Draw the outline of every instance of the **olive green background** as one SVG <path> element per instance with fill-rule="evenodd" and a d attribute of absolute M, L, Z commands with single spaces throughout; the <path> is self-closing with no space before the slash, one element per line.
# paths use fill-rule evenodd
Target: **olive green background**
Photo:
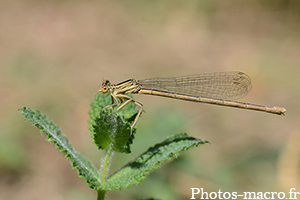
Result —
<path fill-rule="evenodd" d="M 299 147 L 300 51 L 299 1 L 218 1 L 214 0 L 194 1 L 107 1 L 65 1 L 1 0 L 0 13 L 0 108 L 1 112 L 0 125 L 0 199 L 62 200 L 96 199 L 96 192 L 84 184 L 85 180 L 77 177 L 77 173 L 58 151 L 41 136 L 38 130 L 23 120 L 17 109 L 24 106 L 39 110 L 54 121 L 78 151 L 92 160 L 95 166 L 100 166 L 102 154 L 92 142 L 87 127 L 89 105 L 103 79 L 108 79 L 114 84 L 130 78 L 142 79 L 146 78 L 183 75 L 222 71 L 243 71 L 251 77 L 253 85 L 252 91 L 240 101 L 271 106 L 281 106 L 287 108 L 286 117 L 259 112 L 196 103 L 151 96 L 135 95 L 135 99 L 144 104 L 145 111 L 138 122 L 138 128 L 131 155 L 115 154 L 111 168 L 112 172 L 166 137 L 183 131 L 194 137 L 208 139 L 212 144 L 192 149 L 184 153 L 177 159 L 156 170 L 140 185 L 120 191 L 108 192 L 108 199 L 144 199 L 150 197 L 167 200 L 172 199 L 191 199 L 191 187 L 203 188 L 208 192 L 245 192 L 249 191 L 260 192 L 287 192 L 293 187 L 299 191 Z"/>

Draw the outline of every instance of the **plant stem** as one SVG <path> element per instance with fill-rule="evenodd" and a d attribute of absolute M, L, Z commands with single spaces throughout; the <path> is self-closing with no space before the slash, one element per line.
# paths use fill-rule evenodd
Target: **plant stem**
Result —
<path fill-rule="evenodd" d="M 105 195 L 106 191 L 104 190 L 98 190 L 98 193 L 97 200 L 104 200 Z"/>
<path fill-rule="evenodd" d="M 101 183 L 104 183 L 107 177 L 108 170 L 109 170 L 110 161 L 112 154 L 112 152 L 109 147 L 108 150 L 107 150 L 102 164 L 101 175 L 101 180 L 100 178 Z"/>
<path fill-rule="evenodd" d="M 111 148 L 108 148 L 108 149 L 105 154 L 105 156 L 103 162 L 101 166 L 101 175 L 100 179 L 101 183 L 104 183 L 106 179 L 108 173 L 110 162 L 110 160 L 112 156 L 112 152 Z M 99 189 L 101 190 L 98 190 L 98 195 L 97 200 L 104 200 L 105 194 L 106 192 L 107 191 Z"/>

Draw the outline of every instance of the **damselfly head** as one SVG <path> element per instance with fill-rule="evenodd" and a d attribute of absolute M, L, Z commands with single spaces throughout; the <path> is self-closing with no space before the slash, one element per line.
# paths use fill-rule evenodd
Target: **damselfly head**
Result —
<path fill-rule="evenodd" d="M 108 80 L 104 80 L 102 84 L 99 88 L 99 92 L 105 93 L 108 92 L 109 87 L 110 85 L 110 81 Z"/>

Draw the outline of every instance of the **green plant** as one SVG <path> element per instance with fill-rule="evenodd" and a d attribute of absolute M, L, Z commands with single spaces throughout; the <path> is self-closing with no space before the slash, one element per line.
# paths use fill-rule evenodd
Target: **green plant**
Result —
<path fill-rule="evenodd" d="M 193 146 L 208 143 L 207 141 L 190 137 L 184 133 L 177 134 L 170 137 L 150 148 L 139 156 L 112 174 L 108 176 L 108 168 L 113 152 L 126 153 L 131 153 L 130 146 L 134 140 L 134 136 L 130 134 L 130 126 L 134 119 L 137 113 L 134 104 L 130 104 L 121 109 L 116 114 L 116 108 L 109 109 L 102 111 L 105 106 L 111 104 L 111 98 L 109 93 L 105 94 L 97 93 L 94 99 L 90 104 L 91 108 L 89 112 L 90 118 L 88 121 L 92 139 L 99 149 L 105 150 L 105 155 L 100 170 L 94 167 L 90 161 L 74 150 L 68 140 L 61 132 L 59 128 L 48 118 L 36 110 L 32 110 L 25 107 L 19 109 L 20 113 L 35 126 L 39 128 L 41 132 L 46 133 L 48 142 L 53 142 L 58 149 L 71 161 L 74 168 L 77 168 L 79 176 L 86 179 L 86 183 L 92 188 L 98 191 L 98 199 L 104 199 L 107 190 L 120 189 L 123 187 L 129 187 L 134 184 L 138 184 L 148 175 L 151 170 L 158 168 L 166 161 L 178 156 L 179 153 Z M 133 134 L 137 130 L 133 128 Z"/>

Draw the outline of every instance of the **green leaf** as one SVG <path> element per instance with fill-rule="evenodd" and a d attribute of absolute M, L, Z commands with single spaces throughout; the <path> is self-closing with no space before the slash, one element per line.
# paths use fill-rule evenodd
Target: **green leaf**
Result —
<path fill-rule="evenodd" d="M 112 104 L 112 100 L 111 96 L 109 92 L 105 93 L 103 93 L 97 92 L 99 93 L 95 93 L 94 98 L 90 105 L 91 109 L 89 110 L 89 114 L 90 118 L 88 121 L 89 125 L 88 127 L 90 131 L 93 131 L 93 125 L 95 125 L 97 123 L 95 122 L 98 117 L 100 113 L 103 109 L 104 107 Z M 133 103 L 129 103 L 129 104 L 125 106 L 117 112 L 120 116 L 122 116 L 125 120 L 129 122 L 133 122 L 138 111 L 134 108 L 136 108 L 136 105 Z M 108 112 L 115 112 L 118 107 L 117 105 L 116 107 L 115 107 L 111 109 L 110 108 L 106 109 Z"/>
<path fill-rule="evenodd" d="M 47 136 L 47 141 L 54 143 L 56 147 L 60 150 L 60 152 L 64 153 L 66 158 L 72 161 L 73 168 L 77 168 L 80 177 L 86 178 L 86 184 L 88 184 L 91 188 L 96 189 L 100 188 L 100 176 L 97 170 L 90 162 L 87 158 L 83 156 L 76 152 L 68 140 L 61 132 L 58 126 L 57 126 L 47 117 L 36 110 L 32 110 L 28 108 L 24 107 L 19 109 L 20 113 L 35 126 L 39 128 L 41 132 L 45 133 Z"/>
<path fill-rule="evenodd" d="M 133 184 L 138 184 L 145 178 L 149 171 L 160 167 L 166 160 L 170 160 L 175 157 L 178 157 L 179 153 L 192 147 L 201 144 L 209 143 L 208 141 L 194 138 L 189 136 L 185 133 L 181 133 L 170 137 L 155 146 L 150 148 L 144 153 L 138 157 L 131 161 L 126 165 L 110 176 L 101 186 L 102 189 L 107 190 L 111 190 L 114 188 L 120 189 L 123 187 L 129 187 Z"/>
<path fill-rule="evenodd" d="M 104 107 L 112 104 L 112 99 L 110 93 L 96 93 L 94 99 L 90 105 L 91 107 L 90 112 L 89 110 L 90 119 L 88 120 L 89 124 L 89 128 L 91 131 L 91 136 L 94 142 L 98 147 L 100 149 L 111 151 L 115 151 L 121 153 L 130 153 L 130 146 L 134 137 L 131 134 L 131 124 L 135 118 L 138 111 L 134 108 L 136 107 L 134 103 L 130 103 L 122 108 L 117 112 L 115 112 L 118 106 L 112 108 L 108 108 L 103 111 Z M 133 129 L 132 133 L 135 133 L 135 129 Z"/>
<path fill-rule="evenodd" d="M 90 104 L 91 109 L 90 109 L 88 113 L 89 113 L 90 119 L 88 119 L 88 123 L 89 123 L 88 129 L 91 131 L 93 131 L 93 125 L 97 124 L 96 123 L 95 121 L 96 119 L 99 115 L 100 111 L 107 105 L 111 104 L 111 97 L 109 93 L 101 94 L 102 93 L 97 93 L 94 95 L 94 99 Z"/>
<path fill-rule="evenodd" d="M 132 140 L 134 137 L 131 133 L 130 124 L 124 120 L 122 116 L 119 116 L 115 114 L 109 114 L 106 112 L 101 112 L 101 118 L 100 116 L 95 120 L 96 124 L 96 125 L 93 126 L 93 130 L 92 135 L 94 142 L 100 149 L 103 149 L 109 151 L 115 151 L 121 153 L 130 153 L 130 146 L 128 145 L 132 144 Z"/>

